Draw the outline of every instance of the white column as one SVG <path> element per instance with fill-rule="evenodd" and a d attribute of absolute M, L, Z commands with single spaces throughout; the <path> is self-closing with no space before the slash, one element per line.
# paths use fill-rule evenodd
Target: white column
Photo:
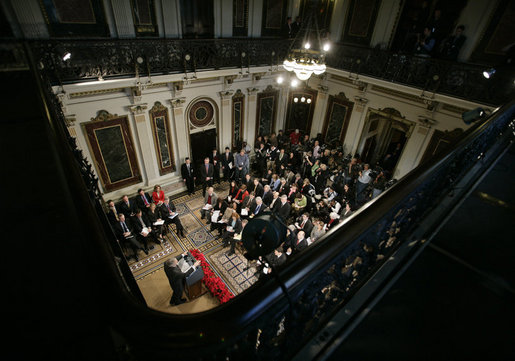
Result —
<path fill-rule="evenodd" d="M 180 9 L 179 0 L 163 0 L 162 3 L 162 12 L 164 27 L 164 36 L 168 38 L 182 38 L 182 26 L 180 14 Z"/>
<path fill-rule="evenodd" d="M 234 91 L 232 90 L 225 91 L 219 92 L 221 98 L 221 102 L 219 122 L 218 130 L 219 138 L 219 142 L 218 146 L 220 153 L 223 153 L 226 146 L 231 146 L 232 134 L 232 116 L 231 101 Z"/>
<path fill-rule="evenodd" d="M 401 0 L 383 0 L 381 2 L 373 32 L 370 45 L 372 48 L 379 44 L 384 49 L 388 47 L 389 43 L 392 39 L 394 30 L 396 25 L 395 22 L 398 18 L 399 13 L 401 10 Z"/>
<path fill-rule="evenodd" d="M 245 131 L 244 130 L 245 135 L 244 138 L 253 148 L 255 137 L 256 118 L 257 104 L 257 96 L 256 94 L 258 90 L 257 88 L 248 88 L 247 90 L 248 94 L 247 98 L 246 111 L 247 115 L 244 127 Z"/>
<path fill-rule="evenodd" d="M 233 19 L 233 0 L 220 0 L 221 4 L 221 37 L 227 38 L 228 37 L 232 37 Z M 216 0 L 215 3 L 216 5 Z"/>
<path fill-rule="evenodd" d="M 328 96 L 327 92 L 319 89 L 315 107 L 313 115 L 313 118 L 310 133 L 310 137 L 315 137 L 317 134 L 322 132 L 324 123 L 327 104 Z"/>
<path fill-rule="evenodd" d="M 419 131 L 421 126 L 418 124 L 413 126 L 412 133 L 409 137 L 405 145 L 396 168 L 394 171 L 393 177 L 399 179 L 405 175 L 414 168 L 415 161 L 420 149 L 423 144 L 427 134 L 427 127 L 423 127 L 423 131 Z"/>
<path fill-rule="evenodd" d="M 117 32 L 119 38 L 135 38 L 135 32 L 133 19 L 131 11 L 131 7 L 130 0 L 110 0 L 112 5 L 113 14 L 116 24 Z"/>
<path fill-rule="evenodd" d="M 347 14 L 350 2 L 351 1 L 337 0 L 336 1 L 333 9 L 333 13 L 331 18 L 330 29 L 330 40 L 333 42 L 338 42 L 342 38 L 343 32 L 344 24 Z"/>
<path fill-rule="evenodd" d="M 254 37 L 261 37 L 262 16 L 263 4 L 263 0 L 249 0 L 249 21 L 248 25 L 249 33 L 249 37 L 253 38 Z"/>
<path fill-rule="evenodd" d="M 173 121 L 172 128 L 176 130 L 174 132 L 176 139 L 174 140 L 177 145 L 178 154 L 177 155 L 178 159 L 177 166 L 181 165 L 184 161 L 184 157 L 190 157 L 189 134 L 187 130 L 187 126 L 184 111 L 185 97 L 181 97 L 179 98 L 174 98 L 170 100 L 172 107 L 172 123 Z"/>
<path fill-rule="evenodd" d="M 26 1 L 11 0 L 11 5 L 19 24 L 24 37 L 27 38 L 48 38 L 49 35 L 46 22 L 42 11 L 37 0 L 24 0 Z"/>
<path fill-rule="evenodd" d="M 357 150 L 363 129 L 366 118 L 367 110 L 366 102 L 365 101 L 361 102 L 355 102 L 354 108 L 350 118 L 347 132 L 344 141 L 345 148 L 345 152 L 354 154 Z"/>
<path fill-rule="evenodd" d="M 144 182 L 146 186 L 150 184 L 159 176 L 157 161 L 157 156 L 153 139 L 152 131 L 149 120 L 147 110 L 147 104 L 140 104 L 138 105 L 132 105 L 128 107 L 133 117 L 135 126 L 134 128 L 134 135 L 140 160 L 141 160 L 140 164 Z"/>

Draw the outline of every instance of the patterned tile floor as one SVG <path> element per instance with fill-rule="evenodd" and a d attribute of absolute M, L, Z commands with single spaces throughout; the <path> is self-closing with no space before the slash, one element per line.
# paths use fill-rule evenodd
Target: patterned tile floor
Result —
<path fill-rule="evenodd" d="M 172 198 L 176 207 L 185 230 L 186 238 L 179 238 L 170 226 L 169 233 L 165 236 L 166 240 L 162 245 L 155 245 L 148 256 L 141 252 L 138 262 L 130 261 L 129 265 L 136 279 L 139 280 L 161 269 L 165 260 L 175 256 L 189 249 L 197 249 L 203 253 L 215 272 L 226 284 L 233 294 L 237 295 L 252 285 L 258 278 L 254 275 L 257 270 L 253 267 L 247 270 L 247 261 L 237 248 L 235 255 L 228 257 L 225 253 L 230 249 L 221 247 L 221 239 L 216 238 L 216 231 L 212 234 L 209 230 L 210 226 L 206 224 L 206 220 L 201 219 L 200 211 L 204 204 L 201 190 L 197 190 L 192 196 L 185 195 Z M 215 192 L 220 196 L 227 196 L 228 184 L 224 183 L 215 186 Z"/>

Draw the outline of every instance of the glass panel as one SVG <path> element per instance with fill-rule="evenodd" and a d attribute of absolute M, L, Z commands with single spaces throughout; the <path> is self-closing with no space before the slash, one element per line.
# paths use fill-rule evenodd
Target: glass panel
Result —
<path fill-rule="evenodd" d="M 274 103 L 275 99 L 274 95 L 269 97 L 264 97 L 260 99 L 260 113 L 258 133 L 257 135 L 267 135 L 271 133 L 274 113 Z"/>
<path fill-rule="evenodd" d="M 160 154 L 161 163 L 163 168 L 167 167 L 171 165 L 171 161 L 169 147 L 167 137 L 167 133 L 165 120 L 165 116 L 160 116 L 155 118 L 156 131 L 157 135 L 158 143 Z"/>
<path fill-rule="evenodd" d="M 127 152 L 122 133 L 121 126 L 117 125 L 118 126 L 109 127 L 95 130 L 95 134 L 102 157 L 111 183 L 114 183 L 129 178 L 133 176 Z"/>
<path fill-rule="evenodd" d="M 347 107 L 337 103 L 333 103 L 331 114 L 325 137 L 326 142 L 330 143 L 336 140 L 336 141 L 340 139 L 340 137 L 343 125 L 344 124 L 347 111 Z"/>

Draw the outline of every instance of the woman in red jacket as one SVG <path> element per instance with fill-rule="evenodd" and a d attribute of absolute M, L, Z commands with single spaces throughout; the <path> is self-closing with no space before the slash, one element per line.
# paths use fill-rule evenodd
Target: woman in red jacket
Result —
<path fill-rule="evenodd" d="M 156 185 L 154 188 L 154 190 L 152 196 L 153 199 L 155 204 L 159 207 L 160 205 L 164 203 L 165 196 L 164 193 L 161 188 L 160 185 Z"/>

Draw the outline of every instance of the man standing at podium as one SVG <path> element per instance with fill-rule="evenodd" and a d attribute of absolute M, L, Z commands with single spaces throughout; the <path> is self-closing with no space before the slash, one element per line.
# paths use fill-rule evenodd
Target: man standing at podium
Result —
<path fill-rule="evenodd" d="M 186 272 L 182 272 L 178 265 L 179 261 L 188 253 L 184 253 L 176 257 L 168 259 L 164 264 L 164 270 L 166 274 L 173 292 L 173 294 L 170 301 L 170 305 L 178 305 L 186 302 L 186 299 L 181 297 L 184 291 L 184 279 L 194 272 L 196 268 L 200 265 L 200 261 L 197 260 Z"/>

